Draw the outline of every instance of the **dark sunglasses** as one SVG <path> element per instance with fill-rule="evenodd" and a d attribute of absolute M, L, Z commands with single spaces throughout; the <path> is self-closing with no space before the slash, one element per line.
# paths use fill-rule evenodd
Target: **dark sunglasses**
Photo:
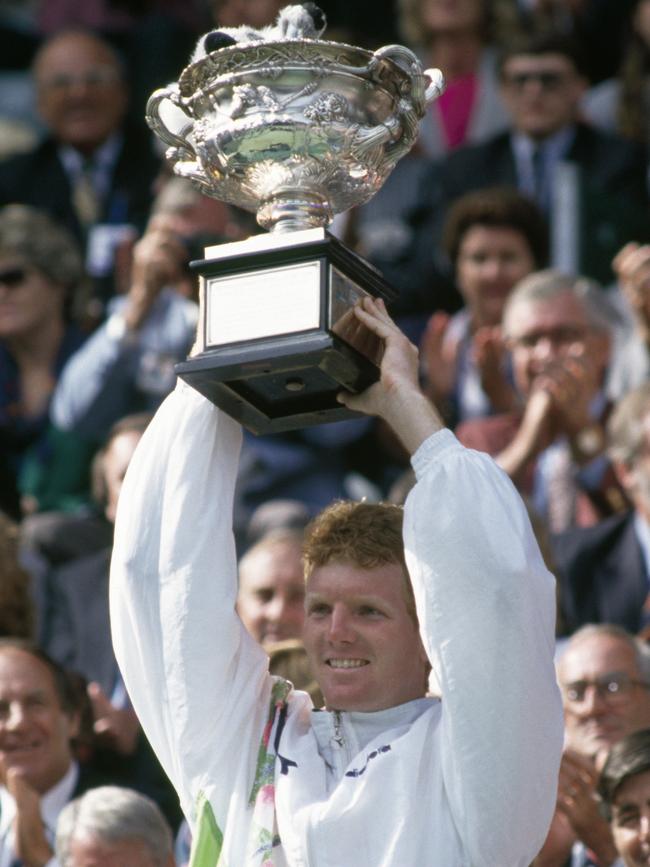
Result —
<path fill-rule="evenodd" d="M 18 286 L 25 281 L 27 273 L 27 269 L 20 266 L 17 266 L 0 270 L 0 283 L 8 288 L 13 288 Z"/>
<path fill-rule="evenodd" d="M 542 89 L 549 90 L 554 90 L 561 86 L 565 81 L 566 77 L 563 73 L 548 71 L 532 72 L 527 72 L 515 73 L 508 75 L 506 79 L 507 83 L 519 89 L 523 89 L 528 84 L 532 82 L 538 83 Z"/>

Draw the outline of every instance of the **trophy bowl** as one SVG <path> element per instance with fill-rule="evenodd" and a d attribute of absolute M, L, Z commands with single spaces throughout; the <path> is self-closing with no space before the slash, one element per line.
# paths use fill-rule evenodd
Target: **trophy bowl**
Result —
<path fill-rule="evenodd" d="M 355 415 L 335 398 L 342 389 L 359 392 L 377 379 L 382 347 L 374 335 L 361 333 L 353 309 L 366 294 L 390 301 L 395 293 L 378 271 L 325 231 L 334 215 L 367 201 L 381 186 L 399 159 L 413 146 L 426 106 L 441 93 L 444 81 L 439 70 L 423 70 L 416 56 L 404 46 L 387 46 L 374 51 L 317 39 L 285 39 L 232 44 L 215 50 L 188 65 L 176 82 L 152 94 L 147 106 L 147 123 L 168 147 L 166 154 L 176 174 L 190 179 L 204 193 L 255 213 L 259 224 L 270 232 L 206 249 L 206 259 L 192 264 L 201 275 L 203 302 L 199 326 L 201 352 L 176 366 L 178 375 L 254 433 L 280 432 Z"/>
<path fill-rule="evenodd" d="M 280 232 L 327 226 L 334 215 L 366 201 L 379 189 L 399 159 L 413 146 L 426 106 L 442 92 L 443 80 L 440 70 L 423 70 L 416 56 L 404 46 L 386 46 L 374 52 L 339 43 L 320 40 L 287 40 L 233 45 L 212 52 L 186 67 L 177 82 L 152 94 L 147 106 L 147 123 L 169 148 L 166 154 L 176 174 L 192 179 L 204 193 L 255 213 L 262 227 Z"/>

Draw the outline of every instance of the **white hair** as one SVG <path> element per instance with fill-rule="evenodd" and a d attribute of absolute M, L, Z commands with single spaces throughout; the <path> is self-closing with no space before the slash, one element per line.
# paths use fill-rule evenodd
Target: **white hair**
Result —
<path fill-rule="evenodd" d="M 70 847 L 76 837 L 96 838 L 99 842 L 109 844 L 128 840 L 142 842 L 148 849 L 156 867 L 165 867 L 169 860 L 173 843 L 171 830 L 157 805 L 150 799 L 129 789 L 115 786 L 104 786 L 90 790 L 64 807 L 58 819 L 56 837 L 56 855 L 61 867 L 70 867 Z"/>

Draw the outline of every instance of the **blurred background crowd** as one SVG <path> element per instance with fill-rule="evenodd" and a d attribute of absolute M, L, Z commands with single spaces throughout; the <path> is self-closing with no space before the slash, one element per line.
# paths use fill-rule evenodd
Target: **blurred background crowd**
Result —
<path fill-rule="evenodd" d="M 370 48 L 402 42 L 446 76 L 447 89 L 422 120 L 419 140 L 370 203 L 336 217 L 332 231 L 381 270 L 400 293 L 390 311 L 420 349 L 422 384 L 464 444 L 491 453 L 523 494 L 548 564 L 558 579 L 558 675 L 566 708 L 567 748 L 560 775 L 557 813 L 536 867 L 630 864 L 650 847 L 650 829 L 619 839 L 617 792 L 650 775 L 650 737 L 631 742 L 646 757 L 628 777 L 615 763 L 598 790 L 598 777 L 611 746 L 650 726 L 650 367 L 650 0 L 320 0 L 329 22 L 325 37 Z M 180 75 L 200 34 L 216 26 L 271 24 L 285 0 L 6 0 L 0 6 L 0 843 L 0 867 L 50 864 L 79 865 L 77 837 L 108 847 L 114 822 L 132 842 L 141 832 L 126 818 L 142 815 L 145 867 L 174 864 L 167 824 L 177 836 L 176 863 L 186 864 L 190 842 L 173 793 L 140 731 L 114 659 L 110 641 L 107 589 L 115 506 L 130 457 L 157 406 L 175 385 L 174 364 L 189 353 L 197 321 L 197 279 L 188 265 L 207 245 L 245 238 L 258 230 L 252 216 L 205 196 L 171 172 L 144 119 L 147 96 Z M 299 643 L 303 612 L 301 533 L 311 517 L 335 498 L 404 501 L 413 481 L 406 454 L 382 424 L 364 418 L 274 435 L 245 437 L 234 517 L 240 564 L 239 615 L 256 639 L 269 647 L 273 668 L 319 698 Z M 100 784 L 104 799 L 76 802 L 55 842 L 56 817 L 67 802 Z"/>

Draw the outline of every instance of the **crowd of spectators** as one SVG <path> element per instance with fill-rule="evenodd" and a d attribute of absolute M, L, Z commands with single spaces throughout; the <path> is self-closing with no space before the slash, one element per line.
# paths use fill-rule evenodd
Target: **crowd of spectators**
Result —
<path fill-rule="evenodd" d="M 401 41 L 446 76 L 447 92 L 426 111 L 417 145 L 368 204 L 337 217 L 331 230 L 383 271 L 400 292 L 390 312 L 420 349 L 422 386 L 464 445 L 491 453 L 523 496 L 558 587 L 558 678 L 566 707 L 566 743 L 553 822 L 535 867 L 635 865 L 650 846 L 650 820 L 642 785 L 650 785 L 650 608 L 650 0 L 340 0 L 321 1 L 330 23 L 325 36 L 372 48 Z M 146 97 L 179 75 L 199 34 L 213 26 L 272 22 L 284 0 L 92 0 L 3 3 L 0 12 L 0 516 L 0 867 L 100 863 L 168 867 L 187 862 L 190 842 L 174 793 L 142 734 L 112 652 L 108 612 L 108 571 L 117 498 L 132 453 L 157 406 L 175 385 L 174 365 L 190 352 L 198 317 L 197 280 L 188 265 L 207 245 L 243 238 L 258 230 L 249 215 L 209 198 L 169 172 L 161 149 L 143 120 Z M 272 667 L 318 697 L 299 639 L 303 617 L 302 536 L 308 520 L 336 498 L 403 501 L 413 481 L 407 456 L 382 424 L 367 417 L 275 435 L 245 434 L 234 515 L 240 567 L 239 615 L 252 636 L 268 648 Z"/>

